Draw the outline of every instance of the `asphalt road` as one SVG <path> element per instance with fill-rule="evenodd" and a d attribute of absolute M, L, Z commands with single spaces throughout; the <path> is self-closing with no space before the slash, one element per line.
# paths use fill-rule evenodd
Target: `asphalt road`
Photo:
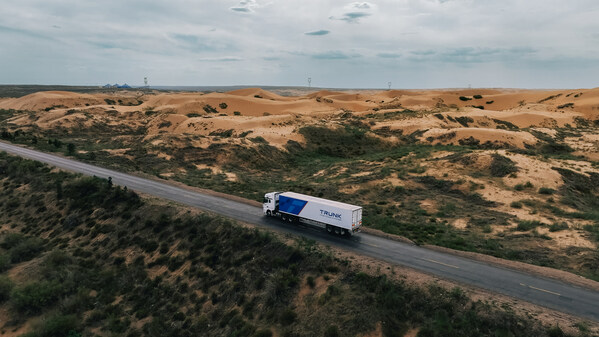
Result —
<path fill-rule="evenodd" d="M 234 219 L 289 233 L 300 235 L 333 246 L 339 247 L 353 252 L 425 272 L 447 280 L 452 280 L 516 298 L 552 309 L 599 322 L 599 292 L 558 281 L 523 272 L 496 266 L 458 256 L 362 233 L 346 238 L 333 236 L 320 229 L 304 225 L 293 225 L 281 222 L 277 219 L 263 216 L 261 208 L 219 197 L 203 194 L 167 184 L 99 167 L 1 142 L 0 150 L 27 158 L 40 161 L 66 170 L 105 178 L 112 177 L 113 182 L 131 189 L 222 215 Z"/>

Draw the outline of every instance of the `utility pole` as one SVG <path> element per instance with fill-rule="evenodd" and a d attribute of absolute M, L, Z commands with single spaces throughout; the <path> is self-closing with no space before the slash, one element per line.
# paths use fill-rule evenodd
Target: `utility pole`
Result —
<path fill-rule="evenodd" d="M 312 81 L 311 77 L 308 77 L 307 81 L 308 79 L 308 87 L 311 88 L 311 79 Z"/>

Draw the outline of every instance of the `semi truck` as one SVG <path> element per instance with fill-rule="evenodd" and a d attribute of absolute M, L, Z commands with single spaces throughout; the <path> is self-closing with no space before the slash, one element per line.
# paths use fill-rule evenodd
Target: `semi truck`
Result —
<path fill-rule="evenodd" d="M 269 216 L 278 217 L 284 221 L 291 222 L 302 222 L 325 228 L 327 232 L 343 236 L 348 235 L 350 236 L 360 231 L 362 224 L 362 207 L 339 202 L 306 195 L 292 192 L 272 192 L 264 194 L 263 211 L 264 215 Z"/>

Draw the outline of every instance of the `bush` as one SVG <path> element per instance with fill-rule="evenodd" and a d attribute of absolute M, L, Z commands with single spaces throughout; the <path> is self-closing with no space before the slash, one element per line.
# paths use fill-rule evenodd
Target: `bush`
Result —
<path fill-rule="evenodd" d="M 516 230 L 521 231 L 526 231 L 531 230 L 537 227 L 541 226 L 545 226 L 545 224 L 539 221 L 535 220 L 533 221 L 520 221 L 517 226 Z"/>
<path fill-rule="evenodd" d="M 492 161 L 490 167 L 491 175 L 495 177 L 504 177 L 509 174 L 514 173 L 518 171 L 518 169 L 515 164 L 512 160 L 506 157 L 499 154 L 492 154 Z"/>
<path fill-rule="evenodd" d="M 510 203 L 510 207 L 519 209 L 523 206 L 521 202 L 517 201 L 514 201 Z"/>
<path fill-rule="evenodd" d="M 6 254 L 0 254 L 0 272 L 2 272 L 10 268 L 11 261 L 10 260 L 10 256 Z"/>
<path fill-rule="evenodd" d="M 39 326 L 35 327 L 32 336 L 47 337 L 61 336 L 70 337 L 81 336 L 77 332 L 79 321 L 75 315 L 66 315 L 56 314 L 58 315 L 51 316 L 43 320 Z"/>
<path fill-rule="evenodd" d="M 251 336 L 256 337 L 272 337 L 272 331 L 269 329 L 261 329 L 257 331 Z"/>
<path fill-rule="evenodd" d="M 567 223 L 563 222 L 559 223 L 555 223 L 550 226 L 549 229 L 550 232 L 555 232 L 563 230 L 569 229 L 569 225 Z"/>
<path fill-rule="evenodd" d="M 287 326 L 291 324 L 296 320 L 297 316 L 297 315 L 292 309 L 288 308 L 284 310 L 280 317 L 280 322 L 283 326 Z"/>
<path fill-rule="evenodd" d="M 308 276 L 306 282 L 307 280 L 307 285 L 311 288 L 313 289 L 315 286 L 315 282 L 314 277 L 310 276 Z"/>
<path fill-rule="evenodd" d="M 467 101 L 471 100 L 471 98 L 463 96 L 461 96 L 458 98 L 462 101 Z"/>
<path fill-rule="evenodd" d="M 234 115 L 237 116 L 241 115 L 241 112 L 237 111 L 234 111 Z"/>
<path fill-rule="evenodd" d="M 43 281 L 39 282 L 35 282 L 13 290 L 11 296 L 11 302 L 15 309 L 20 312 L 26 314 L 32 314 L 39 313 L 44 308 L 56 302 L 62 295 L 63 290 L 61 285 L 56 281 Z"/>
<path fill-rule="evenodd" d="M 465 127 L 468 127 L 468 123 L 472 123 L 475 121 L 470 117 L 466 116 L 462 116 L 460 117 L 456 117 L 455 120 L 460 124 Z"/>
<path fill-rule="evenodd" d="M 72 155 L 75 154 L 75 148 L 76 148 L 74 144 L 72 143 L 68 143 L 67 146 L 67 153 L 68 155 Z"/>
<path fill-rule="evenodd" d="M 229 106 L 225 103 L 223 102 L 219 104 L 219 106 L 221 109 L 225 109 Z"/>
<path fill-rule="evenodd" d="M 6 276 L 0 276 L 0 303 L 2 303 L 10 298 L 10 294 L 12 290 L 14 285 L 12 281 Z"/>
<path fill-rule="evenodd" d="M 341 334 L 338 327 L 334 325 L 330 325 L 325 331 L 324 336 L 327 337 L 340 337 L 341 335 Z"/>
<path fill-rule="evenodd" d="M 208 104 L 204 106 L 203 109 L 206 113 L 218 113 L 218 112 L 215 108 Z"/>
<path fill-rule="evenodd" d="M 476 94 L 478 95 L 473 95 L 473 98 L 476 99 L 481 99 L 484 97 L 482 95 Z"/>
<path fill-rule="evenodd" d="M 43 251 L 43 243 L 42 239 L 30 237 L 26 239 L 14 247 L 10 249 L 10 257 L 12 263 L 16 263 L 29 260 L 35 257 Z"/>
<path fill-rule="evenodd" d="M 550 195 L 556 192 L 554 191 L 556 190 L 549 188 L 545 187 L 541 187 L 538 192 L 539 194 Z"/>

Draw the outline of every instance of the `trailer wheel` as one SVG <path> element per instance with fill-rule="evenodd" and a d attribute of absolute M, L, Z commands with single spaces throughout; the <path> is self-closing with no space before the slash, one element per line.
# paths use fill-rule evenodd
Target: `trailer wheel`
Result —
<path fill-rule="evenodd" d="M 339 235 L 340 233 L 340 228 L 339 227 L 335 227 L 335 234 Z"/>
<path fill-rule="evenodd" d="M 294 217 L 293 216 L 289 216 L 288 219 L 289 222 L 292 223 L 294 222 Z"/>
<path fill-rule="evenodd" d="M 326 229 L 328 233 L 332 233 L 333 229 L 332 231 L 332 226 L 330 225 L 326 225 Z"/>
<path fill-rule="evenodd" d="M 340 228 L 340 234 L 341 236 L 345 236 L 346 234 L 346 230 L 342 228 L 341 230 Z"/>
<path fill-rule="evenodd" d="M 283 221 L 287 221 L 287 215 L 283 214 L 282 213 L 281 218 Z"/>

